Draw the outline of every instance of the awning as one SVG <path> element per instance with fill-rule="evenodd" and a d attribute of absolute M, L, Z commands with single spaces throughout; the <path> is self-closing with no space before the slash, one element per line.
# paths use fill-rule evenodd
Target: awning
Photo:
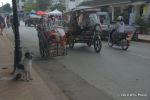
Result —
<path fill-rule="evenodd" d="M 91 1 L 87 1 L 83 2 L 77 6 L 85 6 L 96 7 L 105 6 L 116 5 L 123 4 L 130 3 L 133 1 L 131 0 L 95 0 Z"/>
<path fill-rule="evenodd" d="M 49 15 L 62 15 L 62 12 L 61 12 L 56 9 L 57 10 L 55 10 L 51 12 L 46 13 Z"/>

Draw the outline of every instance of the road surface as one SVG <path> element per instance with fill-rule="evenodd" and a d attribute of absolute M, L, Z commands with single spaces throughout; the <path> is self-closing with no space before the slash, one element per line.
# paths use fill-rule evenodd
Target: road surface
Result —
<path fill-rule="evenodd" d="M 40 55 L 38 49 L 38 40 L 37 36 L 36 31 L 33 27 L 26 27 L 23 25 L 21 25 L 20 30 L 22 47 L 30 50 L 34 52 L 36 58 L 34 62 L 39 66 L 42 66 L 39 68 L 37 68 L 40 74 L 45 74 L 45 79 L 47 79 L 54 81 L 64 94 L 67 95 L 70 100 L 127 100 L 150 100 L 150 78 L 149 80 L 150 74 L 150 44 L 133 42 L 131 44 L 128 51 L 122 51 L 119 47 L 112 48 L 108 47 L 107 43 L 103 41 L 103 46 L 102 50 L 100 54 L 95 54 L 93 47 L 90 48 L 83 44 L 77 44 L 73 50 L 68 50 L 68 55 L 65 57 L 58 57 L 42 60 L 44 59 L 40 59 Z M 13 35 L 10 29 L 6 29 L 10 38 L 13 39 Z"/>

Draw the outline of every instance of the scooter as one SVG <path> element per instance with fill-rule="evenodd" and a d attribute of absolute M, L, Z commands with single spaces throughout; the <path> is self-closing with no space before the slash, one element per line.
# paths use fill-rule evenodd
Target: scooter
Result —
<path fill-rule="evenodd" d="M 117 32 L 116 31 L 116 29 L 114 29 L 109 33 L 108 40 L 108 44 L 111 48 L 112 47 L 115 45 L 121 47 L 122 50 L 127 50 L 129 48 L 131 39 L 131 33 L 130 32 L 122 34 L 117 34 L 117 36 L 112 36 L 112 32 Z M 113 34 L 114 34 L 115 33 L 113 33 Z"/>

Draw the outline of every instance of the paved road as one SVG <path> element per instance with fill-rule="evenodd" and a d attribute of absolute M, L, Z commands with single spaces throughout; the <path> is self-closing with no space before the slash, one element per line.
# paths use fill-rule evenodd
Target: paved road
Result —
<path fill-rule="evenodd" d="M 150 79 L 149 81 L 150 73 L 150 44 L 132 42 L 130 47 L 128 51 L 123 51 L 116 47 L 117 48 L 110 48 L 108 47 L 106 42 L 103 42 L 103 48 L 100 54 L 96 54 L 93 49 L 94 48 L 89 48 L 85 45 L 77 44 L 73 50 L 69 50 L 68 56 L 64 57 L 59 57 L 55 58 L 45 61 L 37 60 L 35 61 L 38 65 L 43 66 L 42 71 L 54 81 L 58 84 L 58 86 L 63 89 L 68 97 L 69 95 L 71 99 L 76 100 L 84 100 L 86 99 L 82 97 L 88 96 L 86 95 L 92 96 L 97 98 L 91 99 L 91 98 L 88 100 L 100 100 L 100 97 L 104 98 L 108 98 L 105 100 L 111 100 L 112 97 L 116 100 L 150 100 Z M 21 32 L 22 46 L 30 49 L 35 52 L 37 58 L 38 57 L 39 57 L 38 45 L 38 41 L 36 33 L 34 28 L 30 26 L 30 28 L 22 26 L 20 29 Z M 73 81 L 73 78 L 77 79 L 73 82 L 70 84 L 77 84 L 82 82 L 82 84 L 74 86 L 74 88 L 82 87 L 84 82 L 85 83 L 86 83 L 85 87 L 90 89 L 84 89 L 84 93 L 86 91 L 90 91 L 92 92 L 87 92 L 87 94 L 83 94 L 82 96 L 77 93 L 74 93 L 75 89 L 73 89 L 66 83 L 65 85 L 65 80 L 67 82 Z M 66 75 L 70 75 L 70 77 L 66 79 Z M 67 87 L 68 91 L 66 92 L 65 88 L 66 89 Z M 132 96 L 125 96 L 129 94 Z M 52 67 L 48 67 L 52 65 L 54 66 Z M 64 82 L 63 86 L 61 81 L 62 82 Z M 65 74 L 67 73 L 65 72 L 69 73 L 71 74 Z M 70 89 L 70 93 L 68 92 Z M 94 94 L 91 93 L 94 92 Z M 11 30 L 6 30 L 9 31 Z M 101 96 L 96 96 L 99 95 Z"/>

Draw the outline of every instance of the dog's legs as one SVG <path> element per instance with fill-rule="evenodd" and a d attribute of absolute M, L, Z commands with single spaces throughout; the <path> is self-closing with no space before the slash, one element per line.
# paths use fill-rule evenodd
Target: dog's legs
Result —
<path fill-rule="evenodd" d="M 25 72 L 25 75 L 26 81 L 29 81 L 28 76 L 28 72 Z"/>
<path fill-rule="evenodd" d="M 31 77 L 31 72 L 29 72 L 29 79 L 32 80 L 34 79 Z"/>
<path fill-rule="evenodd" d="M 26 73 L 23 73 L 22 76 L 22 80 L 24 80 L 25 82 L 26 78 L 25 80 L 26 76 Z"/>
<path fill-rule="evenodd" d="M 31 73 L 27 72 L 28 74 L 27 73 L 28 77 L 28 81 L 30 81 L 30 74 Z"/>

